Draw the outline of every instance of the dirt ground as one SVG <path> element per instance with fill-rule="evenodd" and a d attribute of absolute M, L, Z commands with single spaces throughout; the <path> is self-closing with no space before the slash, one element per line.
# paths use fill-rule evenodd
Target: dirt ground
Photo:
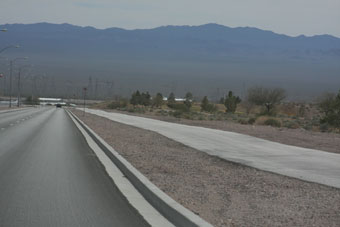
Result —
<path fill-rule="evenodd" d="M 111 121 L 88 113 L 84 118 L 78 111 L 74 111 L 81 119 L 157 186 L 174 199 L 215 226 L 340 226 L 340 189 L 307 182 L 263 171 L 226 161 L 206 154 L 169 139 L 156 133 Z"/>
<path fill-rule="evenodd" d="M 176 123 L 184 124 L 194 126 L 198 126 L 215 129 L 240 133 L 264 139 L 289 145 L 298 146 L 312 149 L 316 149 L 336 153 L 340 153 L 340 134 L 332 133 L 320 132 L 308 131 L 304 129 L 275 128 L 270 126 L 254 125 L 244 125 L 236 123 L 229 121 L 192 120 L 177 118 L 170 116 L 162 116 L 142 114 L 138 114 L 119 111 L 113 110 L 104 110 L 108 111 L 120 113 L 166 121 Z"/>

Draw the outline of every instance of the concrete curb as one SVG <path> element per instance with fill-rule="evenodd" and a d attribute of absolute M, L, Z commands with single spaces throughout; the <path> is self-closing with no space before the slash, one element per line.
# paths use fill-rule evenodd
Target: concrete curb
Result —
<path fill-rule="evenodd" d="M 90 136 L 127 178 L 133 185 L 144 197 L 148 202 L 166 218 L 172 223 L 176 226 L 181 227 L 212 227 L 212 225 L 207 222 L 175 201 L 158 188 L 143 175 L 109 145 L 75 115 L 70 111 L 66 111 L 71 114 Z"/>

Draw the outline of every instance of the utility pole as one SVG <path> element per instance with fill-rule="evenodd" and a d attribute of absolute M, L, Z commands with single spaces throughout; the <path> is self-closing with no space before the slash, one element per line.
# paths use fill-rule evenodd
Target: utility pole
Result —
<path fill-rule="evenodd" d="M 24 57 L 22 58 L 16 58 L 10 61 L 10 89 L 9 94 L 10 92 L 10 97 L 9 108 L 13 107 L 12 106 L 12 77 L 13 69 L 13 65 L 16 60 L 26 60 L 27 58 L 28 57 Z"/>
<path fill-rule="evenodd" d="M 83 107 L 83 116 L 85 116 L 85 112 L 86 100 L 86 93 L 87 89 L 85 86 L 83 89 L 84 96 L 83 94 L 84 98 Z"/>
<path fill-rule="evenodd" d="M 0 78 L 5 78 L 3 74 L 0 73 Z M 3 94 L 5 97 L 5 93 Z M 5 92 L 5 90 L 3 91 Z"/>
<path fill-rule="evenodd" d="M 97 95 L 98 89 L 98 80 L 96 77 L 95 84 L 95 92 L 94 97 L 95 95 L 94 99 L 97 100 L 97 97 L 98 93 Z"/>
<path fill-rule="evenodd" d="M 93 87 L 92 82 L 92 78 L 90 75 L 88 85 L 87 90 L 88 88 L 87 92 L 89 97 L 89 99 L 91 99 L 93 95 L 93 92 L 92 85 Z"/>
<path fill-rule="evenodd" d="M 10 91 L 9 89 L 10 97 L 9 108 L 13 107 L 12 106 L 12 78 L 13 64 L 13 60 L 11 60 L 10 63 Z"/>
<path fill-rule="evenodd" d="M 17 103 L 17 107 L 21 106 L 20 105 L 21 93 L 20 95 L 21 91 L 20 89 L 21 85 L 20 87 L 21 72 L 21 68 L 19 69 L 18 80 L 18 94 Z"/>

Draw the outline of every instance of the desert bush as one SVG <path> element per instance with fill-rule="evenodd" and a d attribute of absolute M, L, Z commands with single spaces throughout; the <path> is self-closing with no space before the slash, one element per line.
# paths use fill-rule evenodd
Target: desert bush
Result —
<path fill-rule="evenodd" d="M 137 91 L 132 94 L 131 96 L 130 103 L 135 106 L 137 105 L 141 105 L 148 106 L 151 104 L 151 96 L 148 92 L 144 93 L 140 93 L 138 89 Z"/>
<path fill-rule="evenodd" d="M 164 116 L 168 116 L 169 114 L 169 112 L 161 109 L 162 110 L 157 111 L 157 114 Z"/>
<path fill-rule="evenodd" d="M 212 113 L 217 111 L 217 106 L 215 104 L 209 103 L 209 101 L 207 97 L 208 96 L 205 96 L 202 101 L 201 104 L 201 111 L 203 111 L 207 112 Z"/>
<path fill-rule="evenodd" d="M 285 90 L 280 88 L 276 88 L 272 89 L 259 87 L 253 87 L 248 90 L 247 99 L 247 101 L 256 105 L 259 105 L 264 106 L 267 114 L 273 114 L 272 112 L 273 108 L 285 98 Z"/>
<path fill-rule="evenodd" d="M 177 102 L 175 100 L 175 95 L 172 91 L 169 95 L 168 100 L 167 98 L 167 103 L 170 104 Z"/>
<path fill-rule="evenodd" d="M 257 118 L 249 118 L 248 120 L 248 124 L 252 124 L 251 125 L 255 123 L 256 119 Z"/>
<path fill-rule="evenodd" d="M 326 132 L 330 131 L 330 125 L 327 123 L 324 123 L 320 124 L 319 128 L 321 132 Z"/>
<path fill-rule="evenodd" d="M 118 99 L 120 100 L 116 100 L 111 102 L 107 105 L 107 108 L 111 109 L 115 109 L 126 108 L 128 104 L 128 101 L 125 99 Z"/>
<path fill-rule="evenodd" d="M 168 102 L 168 107 L 175 110 L 185 112 L 191 111 L 190 110 L 187 105 L 183 104 L 185 103 L 180 103 L 173 102 L 169 103 Z"/>
<path fill-rule="evenodd" d="M 175 110 L 177 111 L 174 111 L 170 112 L 171 115 L 177 118 L 180 118 L 182 116 L 183 112 L 181 111 Z"/>
<path fill-rule="evenodd" d="M 333 94 L 328 94 L 324 95 L 319 103 L 319 107 L 321 112 L 323 115 L 319 122 L 322 124 L 326 124 L 333 127 L 340 129 L 340 90 L 337 95 Z"/>
<path fill-rule="evenodd" d="M 281 122 L 276 119 L 272 118 L 267 119 L 264 123 L 264 125 L 267 125 L 275 127 L 281 127 Z"/>
<path fill-rule="evenodd" d="M 238 123 L 245 125 L 248 124 L 248 121 L 245 119 L 240 119 L 239 118 Z"/>
<path fill-rule="evenodd" d="M 157 107 L 161 107 L 163 104 L 163 95 L 161 93 L 157 93 L 153 100 L 152 101 L 153 106 Z"/>
<path fill-rule="evenodd" d="M 185 100 L 184 103 L 187 107 L 189 109 L 191 108 L 193 99 L 193 94 L 191 92 L 187 92 L 185 96 Z"/>
<path fill-rule="evenodd" d="M 294 121 L 286 121 L 288 122 L 284 122 L 283 126 L 287 128 L 294 129 L 300 128 L 300 124 L 298 122 Z"/>
<path fill-rule="evenodd" d="M 234 96 L 232 91 L 229 91 L 228 95 L 227 96 L 224 101 L 224 104 L 226 108 L 226 112 L 235 113 L 236 109 L 237 109 L 237 105 L 241 102 L 241 100 L 238 96 Z"/>

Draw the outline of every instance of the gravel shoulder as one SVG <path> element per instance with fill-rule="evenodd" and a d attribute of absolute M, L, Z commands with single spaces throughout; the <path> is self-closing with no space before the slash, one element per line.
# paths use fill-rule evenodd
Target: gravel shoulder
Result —
<path fill-rule="evenodd" d="M 202 120 L 195 120 L 181 119 L 170 116 L 163 116 L 144 114 L 139 114 L 120 111 L 114 110 L 106 110 L 104 111 L 113 112 L 155 119 L 170 122 L 189 125 L 193 126 L 197 126 L 221 130 L 234 132 L 248 135 L 284 144 L 319 150 L 335 153 L 340 153 L 340 134 L 332 133 L 328 133 L 309 131 L 302 129 L 276 128 L 268 126 L 256 125 L 244 125 L 236 123 L 230 121 Z"/>
<path fill-rule="evenodd" d="M 73 112 L 140 171 L 157 186 L 174 199 L 215 226 L 339 226 L 340 220 L 340 190 L 335 188 L 307 182 L 263 171 L 226 161 L 206 154 L 169 139 L 156 133 L 111 121 L 104 118 L 89 114 L 83 117 L 80 111 L 74 110 Z"/>

